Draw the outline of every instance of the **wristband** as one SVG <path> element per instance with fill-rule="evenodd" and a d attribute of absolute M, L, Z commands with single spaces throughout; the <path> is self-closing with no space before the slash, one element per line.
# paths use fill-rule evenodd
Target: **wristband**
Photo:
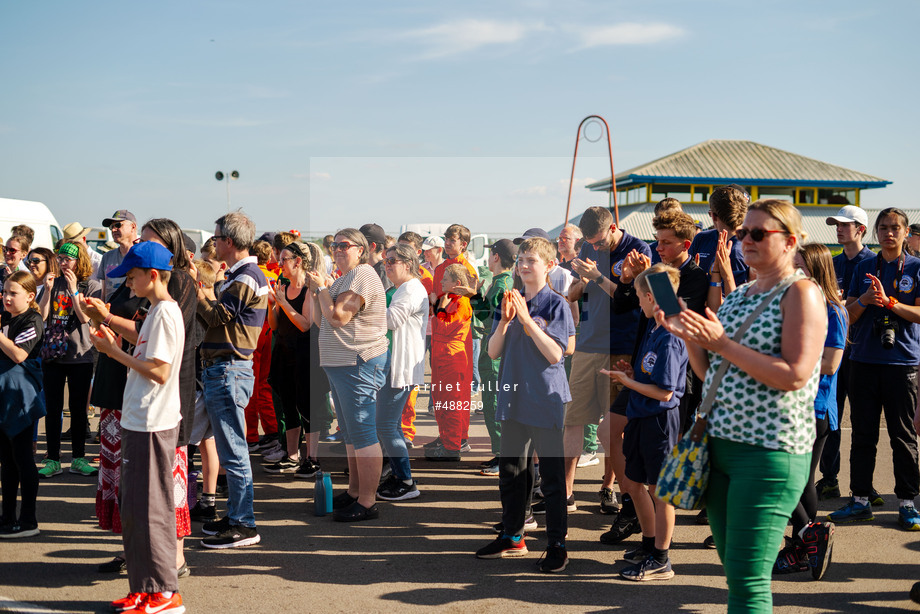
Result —
<path fill-rule="evenodd" d="M 110 328 L 111 324 L 113 318 L 113 314 L 111 313 L 105 317 L 102 323 L 106 326 Z"/>
<path fill-rule="evenodd" d="M 722 287 L 724 283 L 720 282 L 710 282 L 710 287 Z"/>
<path fill-rule="evenodd" d="M 601 273 L 599 273 L 598 277 L 593 280 L 594 282 L 595 283 L 599 285 L 602 281 L 604 277 L 605 276 Z"/>
<path fill-rule="evenodd" d="M 865 309 L 867 308 L 867 305 L 863 304 L 860 297 L 858 297 L 856 303 L 861 307 Z"/>
<path fill-rule="evenodd" d="M 892 309 L 894 305 L 898 304 L 899 301 L 894 297 L 889 297 L 889 300 L 886 306 L 886 308 L 890 310 Z"/>

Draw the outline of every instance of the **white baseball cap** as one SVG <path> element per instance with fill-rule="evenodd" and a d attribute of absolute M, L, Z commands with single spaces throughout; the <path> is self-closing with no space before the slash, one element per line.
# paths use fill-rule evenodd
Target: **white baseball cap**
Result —
<path fill-rule="evenodd" d="M 441 237 L 437 236 L 429 236 L 423 241 L 422 249 L 426 251 L 430 249 L 437 248 L 444 248 L 444 241 Z"/>
<path fill-rule="evenodd" d="M 852 205 L 846 205 L 839 210 L 836 214 L 837 215 L 826 217 L 826 225 L 833 225 L 837 223 L 843 223 L 856 222 L 861 225 L 868 227 L 868 217 L 866 213 L 862 208 Z"/>

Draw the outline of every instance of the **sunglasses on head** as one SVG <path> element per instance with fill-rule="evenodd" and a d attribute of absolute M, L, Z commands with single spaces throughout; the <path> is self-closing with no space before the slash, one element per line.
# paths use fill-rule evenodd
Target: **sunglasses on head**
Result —
<path fill-rule="evenodd" d="M 788 234 L 787 230 L 769 230 L 761 228 L 746 229 L 742 227 L 736 231 L 736 235 L 742 242 L 749 234 L 753 242 L 760 242 L 765 238 L 767 234 L 778 233 Z"/>

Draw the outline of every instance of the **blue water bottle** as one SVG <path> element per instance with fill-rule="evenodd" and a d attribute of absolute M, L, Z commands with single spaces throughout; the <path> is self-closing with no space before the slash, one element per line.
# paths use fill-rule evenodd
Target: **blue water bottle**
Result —
<path fill-rule="evenodd" d="M 331 475 L 320 470 L 316 474 L 316 480 L 314 494 L 314 511 L 316 516 L 324 516 L 332 512 L 332 490 Z"/>

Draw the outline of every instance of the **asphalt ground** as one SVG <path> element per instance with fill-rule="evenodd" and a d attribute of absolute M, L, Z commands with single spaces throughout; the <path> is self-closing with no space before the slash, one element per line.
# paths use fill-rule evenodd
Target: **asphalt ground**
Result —
<path fill-rule="evenodd" d="M 457 463 L 433 463 L 423 460 L 421 447 L 413 450 L 413 470 L 422 494 L 418 499 L 397 503 L 379 503 L 380 519 L 349 525 L 313 515 L 313 482 L 265 474 L 259 455 L 252 455 L 256 486 L 255 511 L 262 542 L 255 547 L 218 551 L 200 548 L 200 524 L 193 523 L 194 535 L 186 540 L 186 557 L 193 575 L 180 581 L 180 591 L 189 612 L 458 612 L 552 611 L 557 612 L 724 612 L 728 593 L 717 552 L 701 547 L 709 529 L 695 524 L 696 512 L 679 511 L 671 555 L 676 576 L 665 582 L 633 583 L 619 578 L 624 550 L 638 542 L 638 536 L 615 548 L 598 543 L 599 534 L 608 529 L 613 518 L 599 514 L 598 495 L 601 466 L 579 469 L 576 482 L 577 512 L 569 514 L 569 567 L 559 575 L 540 574 L 535 566 L 546 544 L 542 528 L 526 536 L 530 555 L 521 559 L 477 560 L 473 552 L 495 538 L 489 527 L 500 519 L 497 478 L 478 475 L 477 464 L 489 458 L 488 439 L 481 415 L 474 415 L 470 435 L 474 450 Z M 97 528 L 94 516 L 95 479 L 71 474 L 66 473 L 42 482 L 39 493 L 40 537 L 0 541 L 0 611 L 108 612 L 108 602 L 129 592 L 126 576 L 98 574 L 95 567 L 121 551 L 120 537 Z M 875 482 L 886 503 L 875 511 L 876 521 L 837 528 L 832 562 L 824 579 L 815 583 L 807 573 L 779 577 L 773 582 L 775 612 L 892 612 L 920 610 L 907 597 L 912 584 L 920 578 L 920 535 L 898 528 L 888 439 L 882 434 Z M 322 444 L 322 466 L 332 471 L 336 493 L 346 485 L 344 458 L 329 455 L 329 444 Z M 434 419 L 423 411 L 428 399 L 421 395 L 417 443 L 427 442 L 437 434 Z M 821 501 L 822 514 L 834 510 L 846 500 Z M 840 484 L 848 484 L 847 460 L 845 456 Z M 88 445 L 88 456 L 98 453 L 98 445 Z M 849 431 L 844 431 L 844 451 L 848 451 Z M 65 468 L 69 460 L 69 444 L 64 445 Z"/>

